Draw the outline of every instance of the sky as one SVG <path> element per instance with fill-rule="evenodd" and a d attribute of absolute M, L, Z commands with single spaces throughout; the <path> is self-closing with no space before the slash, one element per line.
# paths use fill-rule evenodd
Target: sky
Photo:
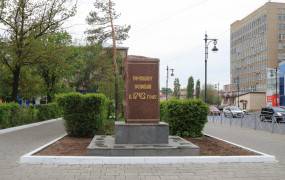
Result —
<path fill-rule="evenodd" d="M 141 1 L 135 0 L 113 0 L 116 4 L 116 10 L 121 13 L 121 18 L 114 23 L 119 24 L 127 24 L 131 25 L 131 29 L 129 33 L 130 38 L 121 45 L 129 48 L 129 55 L 137 55 L 160 58 L 160 86 L 165 88 L 166 76 L 166 66 L 173 68 L 175 76 L 169 78 L 169 86 L 173 87 L 174 78 L 179 78 L 182 89 L 187 86 L 188 77 L 193 76 L 195 81 L 199 78 L 203 86 L 205 77 L 204 52 L 204 38 L 206 31 L 209 38 L 217 38 L 218 42 L 217 47 L 220 51 L 216 52 L 209 51 L 208 68 L 208 83 L 213 84 L 220 83 L 220 89 L 226 84 L 230 84 L 230 25 L 235 21 L 241 19 L 249 14 L 256 9 L 265 4 L 269 0 L 166 0 L 145 0 Z M 77 15 L 69 20 L 64 26 L 77 42 L 82 42 L 85 37 L 84 31 L 89 27 L 86 23 L 86 18 L 89 12 L 94 8 L 93 4 L 95 0 L 78 0 L 78 4 Z M 277 0 L 273 2 L 285 2 L 285 0 Z M 214 46 L 210 43 L 209 50 Z"/>

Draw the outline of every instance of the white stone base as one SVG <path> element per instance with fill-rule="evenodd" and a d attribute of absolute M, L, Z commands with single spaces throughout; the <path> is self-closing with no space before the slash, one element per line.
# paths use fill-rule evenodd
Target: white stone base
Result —
<path fill-rule="evenodd" d="M 123 156 L 118 157 L 90 156 L 32 156 L 36 153 L 57 141 L 66 135 L 60 137 L 33 151 L 27 154 L 23 155 L 20 159 L 20 163 L 31 164 L 101 164 L 99 165 L 106 164 L 174 164 L 181 163 L 179 164 L 194 163 L 274 163 L 278 162 L 274 156 L 263 153 L 228 141 L 225 141 L 226 142 L 254 152 L 261 155 L 245 156 L 162 156 L 157 157 L 155 156 L 143 156 L 139 157 Z M 224 141 L 222 139 L 214 137 L 215 138 Z M 214 136 L 208 135 L 212 137 Z"/>

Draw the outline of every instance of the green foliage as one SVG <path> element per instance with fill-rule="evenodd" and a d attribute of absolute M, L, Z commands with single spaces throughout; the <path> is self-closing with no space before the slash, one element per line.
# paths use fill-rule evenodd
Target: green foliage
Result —
<path fill-rule="evenodd" d="M 194 99 L 188 100 L 182 100 L 172 99 L 174 100 L 165 101 L 160 103 L 161 120 L 164 121 L 168 122 L 170 127 L 170 133 L 173 135 L 183 136 L 198 137 L 202 136 L 202 131 L 206 122 L 207 122 L 208 107 L 206 104 L 199 100 Z"/>
<path fill-rule="evenodd" d="M 195 92 L 195 96 L 198 100 L 200 97 L 200 80 L 198 80 L 196 81 Z"/>
<path fill-rule="evenodd" d="M 13 124 L 13 116 L 19 109 L 19 108 L 18 104 L 14 103 L 9 103 L 7 104 L 0 104 L 0 129 L 5 129 L 3 128 L 11 127 L 11 124 Z"/>
<path fill-rule="evenodd" d="M 101 94 L 88 94 L 84 95 L 77 93 L 69 93 L 65 94 L 61 94 L 56 97 L 59 106 L 63 108 L 65 123 L 66 130 L 69 135 L 77 137 L 92 137 L 96 131 L 100 131 L 103 127 L 103 121 L 107 119 L 107 99 L 105 95 Z"/>
<path fill-rule="evenodd" d="M 220 103 L 220 98 L 219 98 L 217 89 L 215 89 L 214 85 L 208 84 L 207 87 L 207 103 L 213 105 L 221 104 Z M 205 89 L 204 86 L 201 92 L 201 97 L 204 101 L 205 94 L 204 91 L 205 93 Z"/>
<path fill-rule="evenodd" d="M 187 96 L 188 100 L 189 98 L 193 98 L 194 90 L 194 80 L 192 76 L 190 76 L 188 80 L 187 89 Z"/>
<path fill-rule="evenodd" d="M 21 107 L 16 103 L 3 103 L 5 104 L 0 104 L 0 129 L 2 129 L 16 126 L 23 125 L 36 122 L 50 119 L 57 118 L 61 116 L 61 113 L 58 107 L 54 102 L 53 104 L 41 105 L 36 108 L 32 106 L 28 107 L 25 106 Z"/>
<path fill-rule="evenodd" d="M 161 91 L 164 95 L 165 94 L 168 93 L 166 94 L 171 95 L 173 92 L 171 88 L 167 88 L 163 87 L 162 86 Z"/>
<path fill-rule="evenodd" d="M 62 110 L 57 104 L 58 103 L 51 103 L 47 104 L 44 104 L 37 106 L 38 112 L 38 120 L 41 121 L 50 119 L 54 119 L 62 116 L 63 115 L 63 111 Z"/>
<path fill-rule="evenodd" d="M 173 95 L 174 97 L 179 99 L 180 97 L 180 86 L 181 86 L 179 82 L 179 79 L 177 78 L 175 78 L 174 83 L 174 90 Z"/>
<path fill-rule="evenodd" d="M 170 102 L 168 101 L 160 101 L 160 118 L 162 121 L 166 121 L 167 117 L 166 118 L 167 112 L 167 102 Z"/>
<path fill-rule="evenodd" d="M 49 103 L 53 100 L 55 93 L 58 93 L 59 86 L 60 80 L 65 79 L 69 76 L 68 72 L 72 69 L 71 67 L 73 63 L 71 61 L 71 57 L 73 56 L 72 52 L 68 47 L 71 43 L 71 36 L 66 32 L 56 32 L 56 33 L 44 37 L 39 41 L 38 46 L 38 53 L 43 55 L 41 59 L 42 62 L 37 66 L 37 70 L 43 81 L 44 85 L 45 93 Z"/>
<path fill-rule="evenodd" d="M 32 1 L 22 0 L 12 0 L 7 1 L 5 0 L 1 6 L 0 19 L 0 25 L 5 32 L 0 34 L 0 61 L 10 72 L 13 78 L 11 83 L 12 85 L 11 97 L 13 101 L 16 101 L 20 88 L 19 88 L 23 67 L 31 68 L 33 66 L 39 63 L 46 54 L 43 54 L 38 51 L 38 43 L 40 39 L 49 34 L 52 34 L 60 29 L 62 25 L 66 20 L 75 15 L 77 2 L 72 0 L 41 1 L 37 0 Z"/>
<path fill-rule="evenodd" d="M 97 43 L 101 44 L 111 39 L 112 39 L 112 28 L 113 22 L 119 18 L 120 14 L 116 13 L 115 8 L 115 3 L 111 1 L 107 0 L 96 0 L 94 4 L 94 10 L 89 13 L 89 15 L 86 20 L 87 20 L 88 25 L 92 27 L 87 30 L 88 37 L 86 38 L 92 43 L 97 44 Z M 116 41 L 121 42 L 129 37 L 128 33 L 131 27 L 130 25 L 116 25 L 118 24 L 114 25 L 115 29 L 116 38 L 115 39 Z"/>
<path fill-rule="evenodd" d="M 36 121 L 37 119 L 37 111 L 35 108 L 31 107 L 30 108 L 24 107 L 20 107 L 18 104 L 14 103 L 8 103 L 6 104 L 0 104 L 0 129 L 2 129 L 31 123 Z"/>

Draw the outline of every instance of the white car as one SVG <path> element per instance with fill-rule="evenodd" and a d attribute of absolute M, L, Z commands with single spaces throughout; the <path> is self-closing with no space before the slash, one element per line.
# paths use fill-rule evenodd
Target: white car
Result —
<path fill-rule="evenodd" d="M 244 113 L 243 110 L 242 110 L 239 108 L 235 106 L 228 106 L 230 107 L 225 107 L 223 110 L 224 116 L 227 117 L 234 117 L 232 118 L 237 117 L 244 117 Z"/>

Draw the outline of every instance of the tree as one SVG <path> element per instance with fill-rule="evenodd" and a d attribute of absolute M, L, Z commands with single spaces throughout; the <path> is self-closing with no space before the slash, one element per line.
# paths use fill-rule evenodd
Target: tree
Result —
<path fill-rule="evenodd" d="M 190 76 L 188 80 L 187 89 L 187 96 L 188 100 L 189 98 L 193 98 L 194 90 L 194 80 L 192 76 Z"/>
<path fill-rule="evenodd" d="M 214 85 L 209 84 L 208 86 L 207 84 L 207 103 L 210 104 L 215 105 L 220 104 L 219 99 L 218 93 L 214 86 Z M 201 98 L 204 99 L 204 95 L 205 89 L 204 86 L 201 92 Z"/>
<path fill-rule="evenodd" d="M 196 83 L 195 90 L 195 94 L 196 98 L 200 98 L 200 80 L 197 80 Z"/>
<path fill-rule="evenodd" d="M 115 3 L 110 0 L 96 0 L 94 4 L 95 10 L 90 12 L 87 18 L 87 22 L 92 28 L 87 30 L 88 37 L 87 39 L 92 43 L 97 43 L 101 44 L 110 40 L 112 41 L 112 51 L 113 69 L 115 84 L 114 89 L 115 87 L 115 117 L 118 121 L 119 111 L 119 73 L 117 59 L 117 41 L 120 42 L 128 38 L 128 33 L 130 29 L 130 25 L 115 25 L 114 21 L 120 17 L 120 14 L 117 14 L 114 8 Z"/>
<path fill-rule="evenodd" d="M 179 99 L 180 97 L 180 86 L 179 79 L 177 78 L 175 78 L 174 83 L 174 89 L 173 96 Z"/>
<path fill-rule="evenodd" d="M 12 72 L 12 91 L 11 96 L 13 101 L 16 101 L 19 89 L 20 76 L 22 68 L 25 66 L 30 66 L 38 63 L 41 58 L 40 54 L 34 55 L 36 45 L 36 41 L 47 34 L 51 34 L 58 30 L 67 19 L 75 15 L 76 7 L 76 3 L 73 3 L 72 0 L 47 0 L 43 1 L 39 0 L 3 0 L 1 4 L 0 20 L 0 24 L 4 26 L 5 33 L 1 34 L 0 41 L 0 61 Z"/>
<path fill-rule="evenodd" d="M 166 95 L 166 93 L 170 95 L 170 94 L 174 93 L 173 92 L 171 88 L 167 88 L 163 87 L 162 86 L 161 91 L 164 95 L 165 93 Z"/>
<path fill-rule="evenodd" d="M 68 47 L 71 43 L 71 36 L 66 32 L 58 32 L 41 38 L 41 42 L 39 43 L 40 49 L 40 53 L 42 54 L 41 63 L 37 67 L 39 73 L 44 82 L 46 97 L 47 95 L 47 101 L 50 102 L 52 101 L 57 90 L 57 87 L 60 80 L 67 76 L 69 70 L 70 70 L 72 62 L 70 62 L 70 57 L 71 55 L 70 50 Z"/>

